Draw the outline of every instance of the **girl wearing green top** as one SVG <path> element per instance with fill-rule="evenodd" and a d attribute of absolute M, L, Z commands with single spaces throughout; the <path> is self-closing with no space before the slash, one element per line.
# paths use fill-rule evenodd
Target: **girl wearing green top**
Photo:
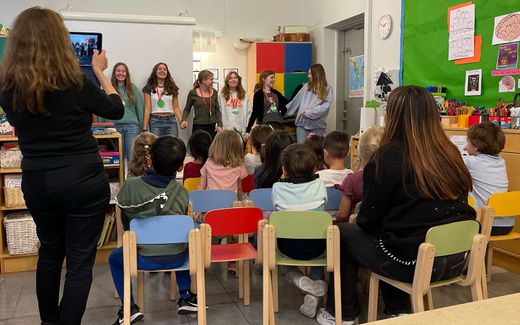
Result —
<path fill-rule="evenodd" d="M 112 84 L 120 96 L 125 108 L 125 113 L 122 119 L 114 121 L 116 130 L 122 135 L 123 153 L 122 162 L 125 158 L 130 159 L 131 150 L 133 142 L 139 133 L 143 122 L 143 101 L 140 92 L 136 86 L 131 83 L 130 73 L 127 65 L 122 62 L 117 62 L 113 68 L 111 79 Z"/>

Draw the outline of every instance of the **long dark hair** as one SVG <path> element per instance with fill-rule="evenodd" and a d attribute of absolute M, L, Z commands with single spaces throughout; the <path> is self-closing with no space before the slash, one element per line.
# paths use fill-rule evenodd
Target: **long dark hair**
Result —
<path fill-rule="evenodd" d="M 408 175 L 412 175 L 415 189 L 420 197 L 426 199 L 453 199 L 466 195 L 472 188 L 471 176 L 463 161 L 459 151 L 455 145 L 449 140 L 441 126 L 440 118 L 435 101 L 431 94 L 421 87 L 415 86 L 402 86 L 392 91 L 389 97 L 386 113 L 387 121 L 380 148 L 373 156 L 371 160 L 375 162 L 376 168 L 376 177 L 381 179 L 382 164 L 386 163 L 379 158 L 387 145 L 397 146 L 403 149 L 403 184 L 406 184 L 404 178 Z"/>
<path fill-rule="evenodd" d="M 177 98 L 179 89 L 174 80 L 166 63 L 160 62 L 153 67 L 152 72 L 149 77 L 147 82 L 147 86 L 149 86 L 152 90 L 152 92 L 155 92 L 155 89 L 158 85 L 157 77 L 156 73 L 160 65 L 164 65 L 167 71 L 167 75 L 164 82 L 164 89 L 167 95 L 171 95 Z"/>
<path fill-rule="evenodd" d="M 293 139 L 288 134 L 283 131 L 275 131 L 267 137 L 266 142 L 260 153 L 262 163 L 259 173 L 255 175 L 254 181 L 255 183 L 255 188 L 271 188 L 273 184 L 279 180 L 282 174 L 281 153 L 284 149 L 293 143 Z"/>
<path fill-rule="evenodd" d="M 207 132 L 203 130 L 195 130 L 192 134 L 188 142 L 188 146 L 191 156 L 196 159 L 200 159 L 203 165 L 208 158 L 209 154 L 209 149 L 211 145 L 212 141 L 211 135 Z"/>

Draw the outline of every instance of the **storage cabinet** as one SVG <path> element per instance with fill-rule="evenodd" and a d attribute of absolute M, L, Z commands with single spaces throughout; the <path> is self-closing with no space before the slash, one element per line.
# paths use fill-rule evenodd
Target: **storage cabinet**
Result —
<path fill-rule="evenodd" d="M 23 271 L 35 270 L 37 263 L 37 253 L 18 255 L 10 255 L 7 249 L 6 232 L 4 221 L 5 216 L 10 213 L 17 212 L 26 211 L 26 206 L 8 207 L 6 206 L 3 186 L 5 175 L 22 174 L 21 168 L 0 168 L 0 181 L 1 185 L 0 196 L 0 274 Z M 121 135 L 118 133 L 108 135 L 96 135 L 95 137 L 99 144 L 106 146 L 111 151 L 119 151 L 120 157 L 122 157 Z M 110 181 L 118 181 L 121 187 L 124 180 L 122 164 L 118 164 L 104 167 L 107 173 Z M 108 257 L 111 251 L 117 246 L 117 242 L 113 241 L 98 248 L 96 259 L 96 263 L 107 263 Z M 0 137 L 0 145 L 6 142 L 16 142 L 18 138 L 12 137 Z M 117 231 L 121 232 L 119 209 L 115 209 L 116 212 L 116 220 Z M 111 204 L 111 209 L 115 208 L 115 203 L 112 199 Z"/>
<path fill-rule="evenodd" d="M 308 42 L 267 42 L 265 43 L 255 43 L 248 49 L 248 78 L 247 89 L 249 97 L 253 98 L 254 85 L 258 82 L 260 73 L 264 70 L 273 70 L 276 74 L 276 82 L 274 88 L 281 92 L 286 98 L 290 98 L 294 90 L 298 85 L 307 81 L 307 74 L 312 62 L 312 43 Z"/>

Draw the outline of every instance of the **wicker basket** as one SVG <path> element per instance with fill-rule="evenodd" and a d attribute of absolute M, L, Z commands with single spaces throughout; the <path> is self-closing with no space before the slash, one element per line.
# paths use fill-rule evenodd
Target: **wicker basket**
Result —
<path fill-rule="evenodd" d="M 13 255 L 34 253 L 38 251 L 39 243 L 36 231 L 36 226 L 31 215 L 28 213 L 15 213 L 7 215 L 4 219 L 4 225 L 6 229 L 7 247 L 9 254 Z"/>
<path fill-rule="evenodd" d="M 9 208 L 16 207 L 23 207 L 25 204 L 23 193 L 20 187 L 11 187 L 7 188 L 4 188 L 5 202 L 5 206 Z"/>

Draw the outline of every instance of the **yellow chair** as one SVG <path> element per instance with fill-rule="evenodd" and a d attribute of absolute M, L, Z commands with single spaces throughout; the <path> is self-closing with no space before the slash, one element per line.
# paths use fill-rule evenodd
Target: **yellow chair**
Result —
<path fill-rule="evenodd" d="M 198 190 L 200 182 L 200 177 L 196 177 L 198 178 L 187 178 L 184 182 L 184 186 L 188 192 L 195 191 L 193 190 Z"/>
<path fill-rule="evenodd" d="M 487 205 L 494 209 L 494 218 L 520 216 L 520 191 L 510 191 L 512 192 L 497 193 L 490 196 Z M 490 225 L 489 229 L 485 229 L 486 233 L 489 237 L 489 242 L 487 254 L 487 265 L 486 270 L 488 282 L 491 278 L 491 271 L 493 255 L 493 242 L 512 240 L 516 240 L 520 239 L 520 233 L 516 230 L 511 231 L 509 234 L 500 236 L 491 236 L 491 229 L 492 225 Z"/>
<path fill-rule="evenodd" d="M 424 311 L 424 296 L 427 295 L 429 309 L 433 309 L 433 304 L 431 292 L 432 288 L 458 283 L 464 286 L 471 286 L 472 297 L 474 301 L 483 299 L 481 280 L 481 275 L 483 271 L 485 248 L 488 241 L 487 237 L 478 233 L 479 229 L 478 221 L 468 220 L 438 226 L 430 228 L 427 233 L 425 242 L 420 245 L 414 274 L 413 283 L 406 283 L 385 277 L 372 272 L 370 283 L 368 318 L 369 322 L 376 320 L 377 312 L 379 281 L 383 281 L 411 295 L 412 309 L 414 313 Z M 462 274 L 451 279 L 431 283 L 431 275 L 435 257 L 450 255 L 469 251 L 469 257 L 467 275 Z"/>

